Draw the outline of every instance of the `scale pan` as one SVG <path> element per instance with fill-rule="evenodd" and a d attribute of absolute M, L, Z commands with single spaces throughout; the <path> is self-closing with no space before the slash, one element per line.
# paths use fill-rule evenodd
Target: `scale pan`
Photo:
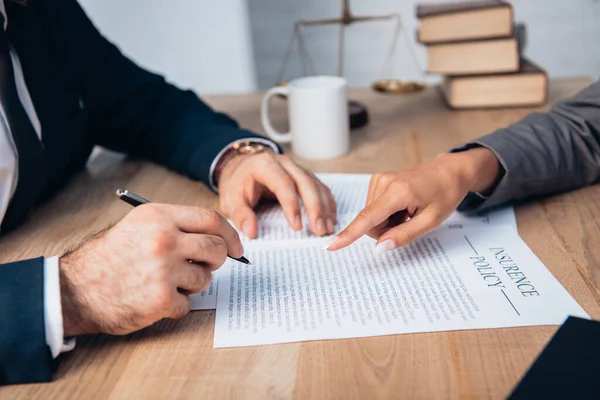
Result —
<path fill-rule="evenodd" d="M 372 86 L 373 90 L 380 92 L 394 94 L 401 94 L 412 93 L 422 91 L 426 87 L 425 83 L 416 81 L 404 80 L 388 79 L 390 80 L 379 80 L 373 83 Z"/>

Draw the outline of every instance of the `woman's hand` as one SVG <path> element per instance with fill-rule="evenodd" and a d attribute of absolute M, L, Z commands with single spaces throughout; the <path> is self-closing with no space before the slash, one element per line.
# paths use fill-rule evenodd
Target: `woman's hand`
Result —
<path fill-rule="evenodd" d="M 349 226 L 337 235 L 328 250 L 332 251 L 341 249 L 351 244 L 365 234 L 377 239 L 376 252 L 381 253 L 402 246 L 431 231 L 448 218 L 469 192 L 484 192 L 493 186 L 500 170 L 499 162 L 493 152 L 486 148 L 476 148 L 464 152 L 439 155 L 435 161 L 418 166 L 412 169 L 375 174 L 371 179 L 365 208 L 359 214 Z"/>

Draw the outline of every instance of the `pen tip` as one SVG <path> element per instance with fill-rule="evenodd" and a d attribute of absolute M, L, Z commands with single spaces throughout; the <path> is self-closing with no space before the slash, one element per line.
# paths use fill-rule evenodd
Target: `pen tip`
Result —
<path fill-rule="evenodd" d="M 245 264 L 251 265 L 252 264 L 246 257 L 242 256 L 237 260 Z"/>
<path fill-rule="evenodd" d="M 232 256 L 228 255 L 228 257 L 234 260 L 244 264 L 250 265 L 252 264 L 248 259 L 243 256 L 238 258 L 236 258 Z"/>

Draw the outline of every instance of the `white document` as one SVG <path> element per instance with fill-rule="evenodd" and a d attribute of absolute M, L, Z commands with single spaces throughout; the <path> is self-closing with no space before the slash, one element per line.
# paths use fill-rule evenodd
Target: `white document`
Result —
<path fill-rule="evenodd" d="M 218 348 L 259 345 L 301 341 L 372 336 L 420 332 L 560 324 L 570 315 L 589 318 L 583 310 L 537 258 L 509 225 L 490 228 L 439 229 L 409 245 L 380 256 L 373 255 L 374 241 L 366 238 L 339 252 L 328 252 L 322 249 L 319 242 L 312 240 L 271 243 L 255 243 L 245 251 L 254 264 L 249 266 L 231 262 L 225 266 L 219 280 L 214 346 Z"/>
<path fill-rule="evenodd" d="M 365 174 L 318 174 L 319 178 L 331 189 L 338 206 L 338 223 L 335 230 L 337 232 L 346 227 L 355 217 L 365 204 L 371 175 Z M 246 248 L 261 243 L 268 243 L 279 241 L 314 239 L 318 240 L 324 244 L 326 240 L 311 233 L 306 222 L 306 214 L 303 215 L 304 229 L 299 232 L 295 232 L 289 227 L 281 207 L 277 204 L 263 205 L 257 212 L 259 225 L 258 238 L 253 240 L 246 239 L 240 231 L 242 242 Z M 454 213 L 441 225 L 451 228 L 462 228 L 470 226 L 489 226 L 508 225 L 517 228 L 514 210 L 512 206 L 502 208 L 484 213 Z M 207 291 L 191 296 L 192 302 L 192 310 L 216 309 L 217 284 L 218 277 L 213 274 L 213 282 Z"/>
<path fill-rule="evenodd" d="M 217 291 L 218 275 L 213 272 L 213 278 L 209 287 L 209 288 L 202 292 L 194 294 L 189 296 L 192 302 L 191 310 L 211 310 L 216 308 L 217 295 Z"/>

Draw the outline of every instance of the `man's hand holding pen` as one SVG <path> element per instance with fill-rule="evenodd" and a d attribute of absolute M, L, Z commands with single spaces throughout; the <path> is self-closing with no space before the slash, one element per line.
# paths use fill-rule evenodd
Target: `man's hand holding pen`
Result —
<path fill-rule="evenodd" d="M 164 318 L 181 318 L 190 312 L 191 302 L 188 295 L 206 290 L 212 279 L 211 272 L 219 268 L 225 261 L 227 256 L 238 258 L 243 256 L 243 247 L 237 233 L 229 223 L 217 212 L 196 207 L 155 204 L 146 204 L 134 209 L 113 227 L 93 237 L 77 249 L 62 257 L 59 264 L 64 332 L 65 336 L 94 333 L 125 334 L 139 330 Z"/>
<path fill-rule="evenodd" d="M 237 232 L 218 212 L 201 208 L 148 203 L 146 199 L 126 191 L 117 191 L 120 198 L 136 208 L 113 227 L 93 237 L 77 249 L 62 257 L 59 264 L 64 334 L 70 336 L 92 333 L 126 334 L 144 328 L 164 318 L 180 318 L 188 314 L 192 305 L 188 295 L 206 290 L 212 279 L 211 272 L 219 268 L 228 256 L 240 262 L 249 263 L 243 256 L 243 248 Z M 258 229 L 257 219 L 253 209 L 262 198 L 278 199 L 292 228 L 298 230 L 302 228 L 300 199 L 306 208 L 310 229 L 320 235 L 332 233 L 337 220 L 336 205 L 330 190 L 312 174 L 298 166 L 286 156 L 264 152 L 259 154 L 236 156 L 224 165 L 216 182 L 221 194 L 221 208 L 250 239 L 256 237 Z"/>

